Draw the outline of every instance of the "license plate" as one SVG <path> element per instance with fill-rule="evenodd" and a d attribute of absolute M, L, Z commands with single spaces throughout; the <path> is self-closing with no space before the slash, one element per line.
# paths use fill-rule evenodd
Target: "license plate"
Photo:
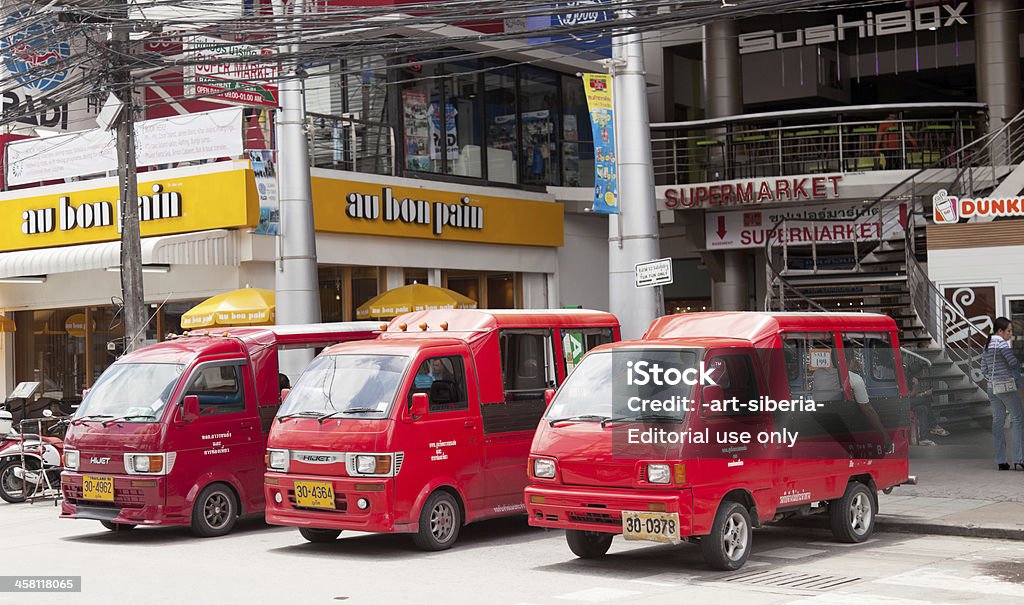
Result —
<path fill-rule="evenodd" d="M 679 517 L 677 513 L 622 511 L 622 527 L 624 538 L 628 540 L 641 540 L 675 544 L 680 542 Z"/>
<path fill-rule="evenodd" d="M 89 476 L 87 475 L 83 477 L 83 499 L 112 502 L 114 499 L 114 481 L 113 477 L 97 476 Z"/>
<path fill-rule="evenodd" d="M 328 482 L 306 481 L 296 481 L 294 485 L 294 489 L 296 505 L 302 507 L 335 510 L 335 496 L 332 484 Z"/>

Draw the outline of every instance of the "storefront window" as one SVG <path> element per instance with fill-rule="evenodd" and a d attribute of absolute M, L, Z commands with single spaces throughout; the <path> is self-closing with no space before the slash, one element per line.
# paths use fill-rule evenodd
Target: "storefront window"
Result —
<path fill-rule="evenodd" d="M 501 183 L 517 183 L 517 131 L 515 69 L 510 67 L 501 69 L 491 69 L 484 73 L 484 107 L 487 129 L 487 177 L 489 181 Z"/>
<path fill-rule="evenodd" d="M 404 269 L 404 281 L 405 285 L 418 284 L 428 284 L 428 269 Z"/>
<path fill-rule="evenodd" d="M 363 304 L 378 294 L 378 271 L 376 267 L 351 267 L 352 282 L 351 317 L 355 317 L 356 309 Z"/>
<path fill-rule="evenodd" d="M 490 273 L 487 277 L 487 308 L 494 309 L 510 309 L 516 307 L 515 300 L 515 282 L 513 274 L 509 273 Z"/>
<path fill-rule="evenodd" d="M 479 273 L 475 273 L 455 271 L 449 271 L 447 274 L 447 288 L 464 295 L 477 302 L 479 308 L 484 308 L 480 295 L 480 277 Z"/>
<path fill-rule="evenodd" d="M 454 175 L 479 178 L 483 176 L 482 169 L 482 138 L 480 116 L 479 75 L 476 61 L 462 61 L 445 65 L 445 72 L 455 74 L 443 81 L 444 91 L 447 102 L 445 107 L 448 130 L 445 137 L 448 141 L 447 154 L 447 172 Z"/>
<path fill-rule="evenodd" d="M 520 96 L 520 118 L 523 142 L 520 171 L 523 183 L 543 185 L 560 183 L 557 150 L 558 115 L 560 105 L 558 76 L 552 72 L 524 65 L 521 69 Z"/>
<path fill-rule="evenodd" d="M 344 307 L 346 302 L 344 292 L 345 269 L 341 267 L 321 267 L 318 272 L 321 318 L 322 322 L 336 322 L 345 321 Z"/>
<path fill-rule="evenodd" d="M 438 66 L 434 64 L 423 65 L 415 62 L 420 59 L 410 57 L 408 66 L 401 71 L 403 82 L 401 86 L 402 126 L 405 162 L 405 168 L 410 171 L 438 173 L 442 171 L 442 132 L 440 126 L 443 119 L 441 82 L 433 77 L 439 73 Z"/>

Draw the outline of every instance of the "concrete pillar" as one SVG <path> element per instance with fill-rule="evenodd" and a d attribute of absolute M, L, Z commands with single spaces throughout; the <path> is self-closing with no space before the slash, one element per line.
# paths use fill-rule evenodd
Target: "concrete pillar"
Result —
<path fill-rule="evenodd" d="M 427 278 L 427 284 L 431 286 L 440 287 L 442 286 L 441 271 L 440 269 L 428 269 Z"/>
<path fill-rule="evenodd" d="M 748 287 L 749 277 L 746 252 L 735 250 L 731 250 L 718 253 L 711 253 L 716 261 L 708 264 L 712 277 L 712 303 L 714 311 L 748 311 L 749 299 Z"/>
<path fill-rule="evenodd" d="M 9 393 L 13 390 L 17 383 L 15 379 L 14 368 L 15 363 L 14 352 L 14 343 L 15 345 L 14 333 L 0 332 L 0 394 L 5 400 Z M 13 314 L 9 314 L 7 317 L 13 321 Z"/>
<path fill-rule="evenodd" d="M 738 26 L 735 20 L 719 20 L 704 25 L 703 54 L 703 77 L 705 92 L 705 101 L 706 117 L 713 118 L 740 114 L 743 110 L 741 62 L 738 47 Z"/>
<path fill-rule="evenodd" d="M 976 0 L 975 5 L 976 72 L 978 97 L 979 102 L 987 103 L 989 107 L 989 130 L 994 131 L 1000 128 L 1021 109 L 1020 48 L 1018 18 L 1016 12 L 1019 8 L 1016 0 Z"/>
<path fill-rule="evenodd" d="M 548 308 L 552 306 L 549 300 L 548 278 L 549 274 L 539 273 L 527 272 L 522 274 L 523 299 L 523 308 L 528 309 L 539 309 Z"/>
<path fill-rule="evenodd" d="M 386 267 L 386 274 L 385 287 L 383 291 L 387 291 L 404 286 L 404 269 L 400 267 Z"/>
<path fill-rule="evenodd" d="M 703 56 L 703 74 L 706 117 L 711 118 L 738 115 L 743 112 L 742 82 L 741 62 L 738 47 L 738 26 L 735 20 L 719 20 L 704 25 Z M 748 253 L 740 250 L 731 250 L 705 254 L 712 277 L 712 302 L 714 310 L 727 311 L 748 310 L 748 286 L 749 278 L 746 259 Z"/>

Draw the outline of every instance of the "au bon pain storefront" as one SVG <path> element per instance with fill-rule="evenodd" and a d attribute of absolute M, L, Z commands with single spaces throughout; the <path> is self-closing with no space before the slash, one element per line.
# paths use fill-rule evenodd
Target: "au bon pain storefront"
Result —
<path fill-rule="evenodd" d="M 559 247 L 563 242 L 563 208 L 549 196 L 524 192 L 331 171 L 315 171 L 313 186 L 322 315 L 324 322 L 354 319 L 355 308 L 379 293 L 412 282 L 445 286 L 471 297 L 483 308 L 539 308 L 558 304 L 556 273 Z M 40 382 L 47 398 L 72 404 L 120 354 L 124 334 L 120 311 L 120 254 L 116 181 L 112 178 L 0 193 L 0 369 L 0 392 L 5 396 L 21 381 Z M 139 186 L 145 297 L 152 320 L 145 338 L 153 343 L 180 329 L 181 314 L 210 296 L 245 286 L 274 289 L 278 238 L 256 233 L 260 218 L 260 197 L 248 161 L 231 161 L 141 174 Z"/>

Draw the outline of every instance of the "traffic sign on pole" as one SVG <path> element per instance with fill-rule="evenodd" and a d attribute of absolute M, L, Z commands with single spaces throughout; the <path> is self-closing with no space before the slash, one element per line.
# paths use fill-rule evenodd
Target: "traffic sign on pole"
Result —
<path fill-rule="evenodd" d="M 672 264 L 672 258 L 664 258 L 656 260 L 642 263 L 635 264 L 635 284 L 637 288 L 666 285 L 673 283 Z"/>

